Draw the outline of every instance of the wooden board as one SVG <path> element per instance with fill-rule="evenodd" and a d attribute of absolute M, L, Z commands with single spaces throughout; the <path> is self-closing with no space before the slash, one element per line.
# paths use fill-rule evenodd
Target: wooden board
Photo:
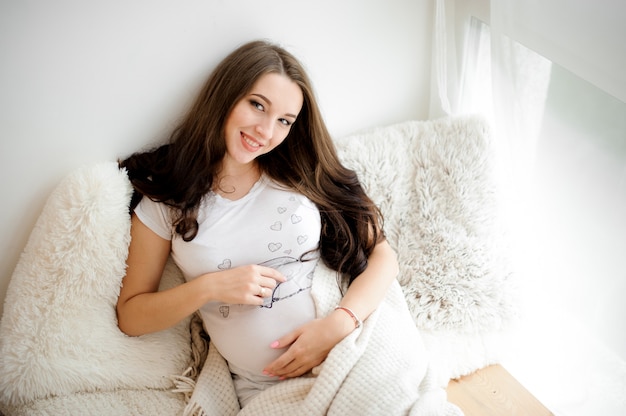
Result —
<path fill-rule="evenodd" d="M 509 373 L 501 365 L 492 365 L 456 380 L 451 380 L 447 388 L 448 400 L 461 408 L 467 416 L 502 416 L 513 415 L 526 416 L 547 416 L 553 414 L 542 404 Z"/>

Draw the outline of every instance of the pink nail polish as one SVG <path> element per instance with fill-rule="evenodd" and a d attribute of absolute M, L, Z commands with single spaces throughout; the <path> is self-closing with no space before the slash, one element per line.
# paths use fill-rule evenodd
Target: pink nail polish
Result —
<path fill-rule="evenodd" d="M 277 348 L 279 345 L 279 341 L 275 341 L 271 343 L 270 346 L 272 348 Z"/>

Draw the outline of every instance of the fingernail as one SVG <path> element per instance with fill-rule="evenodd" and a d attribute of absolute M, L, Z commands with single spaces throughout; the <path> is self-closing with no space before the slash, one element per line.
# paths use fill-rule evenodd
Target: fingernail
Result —
<path fill-rule="evenodd" d="M 279 345 L 279 341 L 275 341 L 271 343 L 270 346 L 272 348 L 277 348 Z"/>
<path fill-rule="evenodd" d="M 263 370 L 262 373 L 267 376 L 271 375 L 265 370 Z"/>

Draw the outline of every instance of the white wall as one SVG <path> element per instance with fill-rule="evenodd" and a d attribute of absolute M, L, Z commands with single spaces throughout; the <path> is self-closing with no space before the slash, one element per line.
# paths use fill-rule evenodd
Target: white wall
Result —
<path fill-rule="evenodd" d="M 239 44 L 255 38 L 267 38 L 280 42 L 302 59 L 315 83 L 319 100 L 332 134 L 342 135 L 364 128 L 417 118 L 425 118 L 428 106 L 432 0 L 341 0 L 292 1 L 156 0 L 91 0 L 0 0 L 0 172 L 3 202 L 0 213 L 0 300 L 4 299 L 10 277 L 34 223 L 53 187 L 69 172 L 79 166 L 105 160 L 114 160 L 166 136 L 209 72 L 219 59 Z"/>

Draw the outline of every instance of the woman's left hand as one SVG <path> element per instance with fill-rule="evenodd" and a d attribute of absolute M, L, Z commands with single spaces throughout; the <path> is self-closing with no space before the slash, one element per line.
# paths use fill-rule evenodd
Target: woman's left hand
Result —
<path fill-rule="evenodd" d="M 332 348 L 355 329 L 355 320 L 344 310 L 336 309 L 325 317 L 313 320 L 275 341 L 269 347 L 276 349 L 288 348 L 284 353 L 264 369 L 264 373 L 281 379 L 300 376 L 307 372 L 324 361 Z M 355 278 L 341 300 L 341 304 L 348 307 L 364 320 L 379 305 L 386 293 L 391 283 L 398 274 L 398 266 L 396 254 L 385 240 L 376 245 L 368 260 L 368 265 L 365 271 Z"/>
<path fill-rule="evenodd" d="M 264 368 L 264 374 L 284 379 L 302 375 L 323 362 L 332 348 L 355 329 L 353 320 L 346 314 L 341 311 L 334 311 L 324 318 L 314 320 L 309 322 L 290 333 L 273 342 L 270 347 L 275 349 L 288 348 L 281 356 Z"/>

